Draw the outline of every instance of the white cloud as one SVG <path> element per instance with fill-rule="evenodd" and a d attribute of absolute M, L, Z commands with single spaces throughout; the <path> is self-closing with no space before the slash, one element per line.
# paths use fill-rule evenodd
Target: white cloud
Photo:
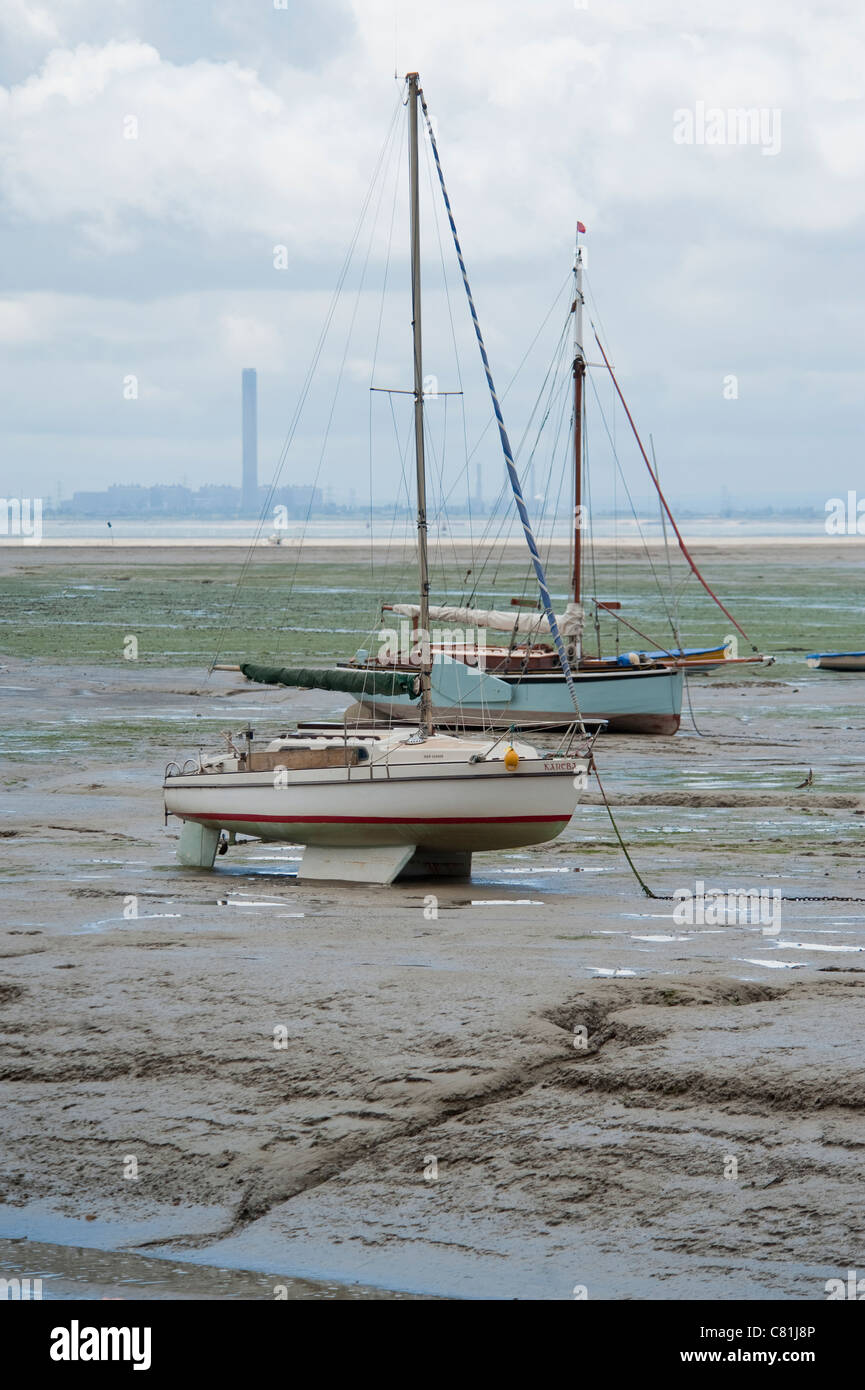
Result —
<path fill-rule="evenodd" d="M 699 11 L 683 0 L 591 0 L 584 11 L 568 0 L 440 0 L 398 6 L 397 66 L 419 68 L 434 116 L 449 187 L 500 383 L 514 366 L 568 266 L 575 217 L 588 223 L 592 278 L 600 293 L 616 357 L 656 432 L 675 437 L 684 411 L 720 366 L 745 378 L 742 397 L 785 419 L 784 372 L 792 405 L 801 397 L 802 356 L 856 358 L 861 330 L 858 274 L 846 260 L 865 213 L 862 72 L 865 68 L 865 16 L 850 3 L 820 10 L 815 0 L 735 0 Z M 169 433 L 200 432 L 208 404 L 245 364 L 282 372 L 287 384 L 301 380 L 400 88 L 392 81 L 394 0 L 354 0 L 337 33 L 332 6 L 310 6 L 309 30 L 318 25 L 315 63 L 305 67 L 279 14 L 230 0 L 195 11 L 236 38 L 236 49 L 200 41 L 202 53 L 233 52 L 233 60 L 199 56 L 179 6 L 87 0 L 31 8 L 16 0 L 5 18 L 29 74 L 0 89 L 0 192 L 7 231 L 7 261 L 28 266 L 28 283 L 42 290 L 0 303 L 0 338 L 12 363 L 16 413 L 43 410 L 43 363 L 58 371 L 50 414 L 57 431 L 90 429 L 119 372 L 140 369 Z M 673 142 L 673 112 L 699 103 L 781 109 L 782 146 L 772 159 L 753 146 L 681 146 Z M 393 193 L 398 195 L 390 287 L 404 289 L 404 132 L 400 129 L 366 288 L 379 284 Z M 733 459 L 745 406 L 705 432 L 706 458 Z M 363 388 L 376 311 L 368 306 L 348 358 L 347 377 Z M 400 384 L 405 315 L 388 306 L 387 385 Z M 812 392 L 814 438 L 825 439 L 836 402 L 825 377 Z M 322 362 L 331 383 L 342 353 L 334 338 Z M 289 247 L 288 274 L 271 268 L 276 244 Z M 433 274 L 427 332 L 436 356 Z M 438 252 L 428 222 L 424 242 L 432 267 Z M 790 448 L 778 445 L 777 472 L 789 470 Z M 56 365 L 74 357 L 75 388 Z M 793 445 L 814 452 L 798 421 Z M 774 377 L 757 373 L 769 353 Z M 367 450 L 359 425 L 354 453 Z M 445 390 L 455 384 L 436 362 Z"/>
<path fill-rule="evenodd" d="M 38 75 L 0 95 L 3 126 L 1 188 L 11 215 L 36 223 L 69 223 L 105 252 L 129 250 L 148 234 L 141 218 L 207 241 L 234 236 L 292 243 L 296 250 L 311 244 L 298 234 L 299 208 L 310 231 L 315 221 L 327 228 L 337 213 L 358 202 L 358 154 L 328 126 L 321 96 L 297 92 L 293 111 L 251 71 L 236 64 L 201 61 L 182 66 L 163 61 L 152 46 L 133 40 L 52 52 Z"/>
<path fill-rule="evenodd" d="M 758 24 L 746 8 L 733 5 L 707 35 L 681 34 L 669 27 L 680 7 L 666 5 L 638 22 L 614 5 L 596 13 L 556 4 L 475 3 L 470 7 L 444 0 L 433 9 L 418 6 L 404 48 L 423 56 L 429 98 L 440 125 L 440 144 L 464 226 L 486 241 L 494 225 L 497 252 L 515 257 L 567 240 L 576 205 L 614 220 L 627 208 L 683 198 L 724 209 L 726 216 L 768 226 L 847 225 L 862 215 L 865 197 L 854 147 L 862 112 L 849 109 L 864 56 L 862 19 L 849 28 L 790 25 L 787 7 L 770 3 Z M 284 67 L 267 78 L 235 62 L 169 63 L 151 44 L 133 39 L 54 50 L 38 73 L 3 93 L 2 192 L 11 215 L 38 223 L 65 220 L 106 253 L 138 246 L 153 222 L 208 242 L 240 238 L 246 247 L 281 242 L 307 258 L 345 246 L 384 130 L 391 98 L 381 56 L 392 44 L 392 7 L 358 2 L 355 7 L 361 51 L 336 55 L 325 78 Z M 700 101 L 709 106 L 781 108 L 785 142 L 774 170 L 756 148 L 683 148 L 672 141 L 673 111 Z M 124 138 L 124 117 L 136 120 L 138 139 Z M 837 197 L 837 180 L 851 183 Z"/>
<path fill-rule="evenodd" d="M 281 337 L 275 326 L 248 314 L 241 315 L 229 313 L 220 316 L 218 324 L 223 357 L 236 368 L 253 363 L 267 361 L 274 363 L 284 360 L 284 348 Z"/>
<path fill-rule="evenodd" d="M 11 38 L 20 42 L 57 42 L 61 36 L 59 27 L 46 7 L 30 3 L 30 0 L 4 0 L 3 27 Z"/>
<path fill-rule="evenodd" d="M 35 298 L 25 301 L 8 298 L 0 301 L 0 343 L 16 347 L 28 342 L 46 341 L 45 325 L 42 321 Z"/>

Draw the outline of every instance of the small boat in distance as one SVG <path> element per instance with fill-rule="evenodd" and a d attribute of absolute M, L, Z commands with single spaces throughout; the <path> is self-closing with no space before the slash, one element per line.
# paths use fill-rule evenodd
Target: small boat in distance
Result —
<path fill-rule="evenodd" d="M 865 652 L 834 652 L 809 654 L 806 658 L 808 667 L 813 669 L 850 672 L 865 671 Z"/>

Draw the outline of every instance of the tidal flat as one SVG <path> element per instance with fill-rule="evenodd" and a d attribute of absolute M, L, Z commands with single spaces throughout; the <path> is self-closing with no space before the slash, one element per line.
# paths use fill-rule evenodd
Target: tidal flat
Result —
<path fill-rule="evenodd" d="M 349 1297 L 413 1295 L 470 1298 L 694 1298 L 823 1299 L 825 1281 L 863 1262 L 865 902 L 862 677 L 807 670 L 808 650 L 863 647 L 863 546 L 853 538 L 821 548 L 698 554 L 724 601 L 775 664 L 691 678 L 679 735 L 602 739 L 597 758 L 623 835 L 655 898 L 645 896 L 629 871 L 592 783 L 564 836 L 546 847 L 476 857 L 472 883 L 436 885 L 437 916 L 423 884 L 379 890 L 296 883 L 297 849 L 251 844 L 220 859 L 212 875 L 176 865 L 177 823 L 162 824 L 162 768 L 249 721 L 263 733 L 299 717 L 337 718 L 347 702 L 334 695 L 249 686 L 235 672 L 206 673 L 210 660 L 343 658 L 370 640 L 382 601 L 412 598 L 409 557 L 364 565 L 265 555 L 237 597 L 236 562 L 210 555 L 0 553 L 0 750 L 2 1137 L 0 1232 L 5 1276 L 54 1269 L 56 1296 L 201 1297 Z M 777 923 L 676 922 L 674 892 L 705 888 L 780 891 Z M 637 557 L 598 561 L 599 589 L 641 630 L 663 637 L 660 589 Z M 523 565 L 467 577 L 465 557 L 440 565 L 450 596 L 522 593 Z M 682 637 L 691 646 L 715 641 L 730 630 L 726 619 L 680 574 Z M 138 636 L 138 660 L 123 659 L 127 635 Z M 564 564 L 553 561 L 553 588 L 564 589 Z"/>

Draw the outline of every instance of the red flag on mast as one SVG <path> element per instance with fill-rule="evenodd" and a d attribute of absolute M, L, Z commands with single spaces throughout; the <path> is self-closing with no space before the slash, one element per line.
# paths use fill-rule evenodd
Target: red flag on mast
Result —
<path fill-rule="evenodd" d="M 585 234 L 586 232 L 586 227 L 582 222 L 578 221 L 577 224 L 577 232 Z"/>

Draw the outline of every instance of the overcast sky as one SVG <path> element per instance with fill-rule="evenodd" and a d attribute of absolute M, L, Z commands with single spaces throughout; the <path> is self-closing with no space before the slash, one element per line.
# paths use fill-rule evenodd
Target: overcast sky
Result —
<path fill-rule="evenodd" d="M 318 0 L 133 0 L 4 0 L 0 85 L 2 494 L 49 496 L 126 481 L 240 482 L 240 368 L 259 368 L 261 480 L 270 477 L 400 92 L 393 72 L 421 71 L 496 377 L 503 388 L 568 276 L 576 218 L 586 223 L 590 280 L 612 357 L 640 428 L 653 435 L 669 492 L 682 503 L 717 504 L 724 485 L 735 504 L 815 504 L 865 484 L 863 473 L 863 209 L 865 205 L 865 12 L 860 5 L 770 0 L 713 3 L 625 0 Z M 370 382 L 379 309 L 385 303 L 374 381 L 390 387 L 411 384 L 404 220 L 404 111 L 398 110 L 397 153 L 387 161 L 283 481 L 319 483 L 366 498 L 370 448 Z M 429 335 L 427 365 L 444 391 L 458 388 L 429 183 L 424 182 Z M 460 289 L 448 268 L 470 448 L 488 419 Z M 558 307 L 506 402 L 512 436 L 521 437 L 562 321 Z M 373 401 L 373 469 L 379 496 L 393 496 L 399 475 L 388 398 Z M 447 479 L 465 463 L 460 398 L 430 404 L 430 433 L 454 452 Z M 740 108 L 763 112 L 748 141 L 712 113 Z M 487 491 L 498 485 L 501 466 L 490 431 L 479 451 Z M 343 356 L 343 380 L 327 450 L 320 446 Z M 274 268 L 274 246 L 287 247 L 287 269 Z M 407 399 L 395 397 L 397 428 L 402 431 Z M 128 377 L 137 378 L 138 399 L 123 399 Z M 633 466 L 620 419 L 616 439 Z"/>

